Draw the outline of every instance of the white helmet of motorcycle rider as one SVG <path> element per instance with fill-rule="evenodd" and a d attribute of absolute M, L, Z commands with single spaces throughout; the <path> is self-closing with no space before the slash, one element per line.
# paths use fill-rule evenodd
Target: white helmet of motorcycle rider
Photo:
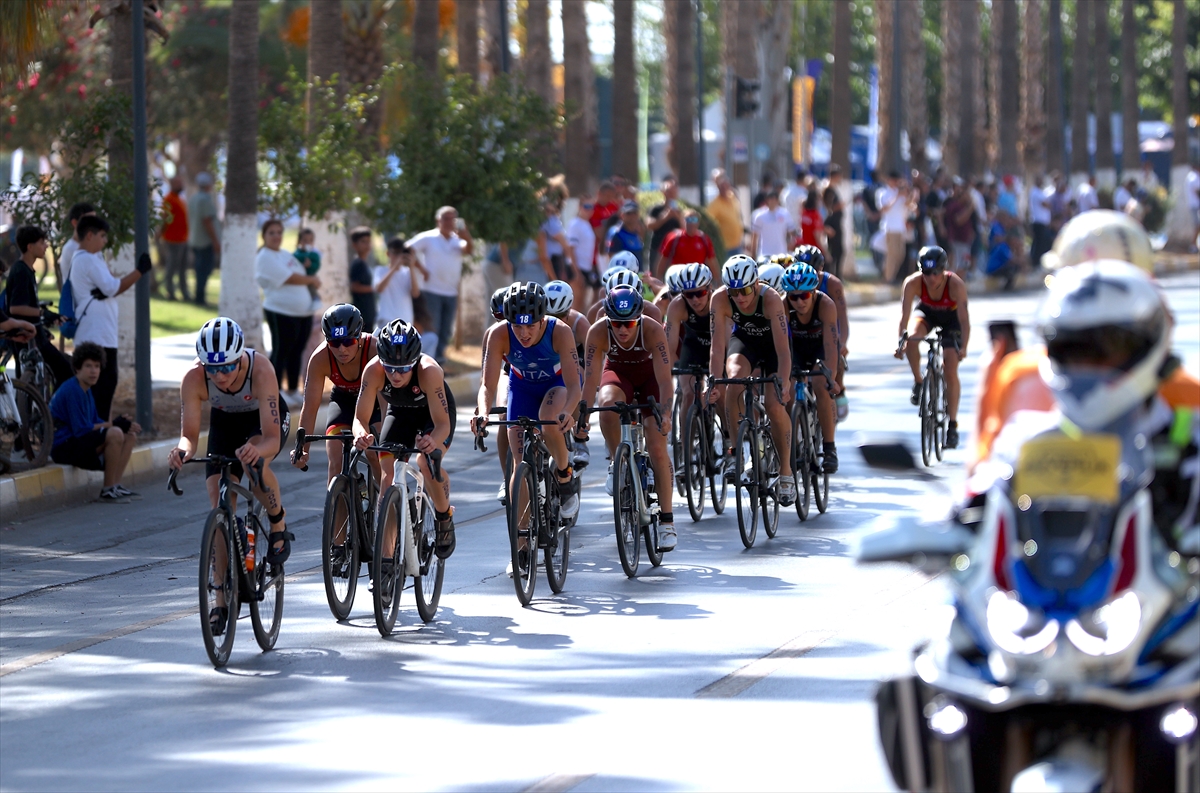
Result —
<path fill-rule="evenodd" d="M 1140 224 L 1124 212 L 1097 209 L 1083 212 L 1068 221 L 1059 232 L 1051 250 L 1043 256 L 1041 264 L 1046 270 L 1053 271 L 1090 261 L 1112 259 L 1127 262 L 1153 276 L 1154 270 L 1154 256 L 1148 236 Z"/>
<path fill-rule="evenodd" d="M 1155 394 L 1159 386 L 1162 368 L 1170 350 L 1168 313 L 1161 293 L 1144 271 L 1126 261 L 1102 260 L 1066 268 L 1058 273 L 1039 312 L 1038 326 L 1047 346 L 1047 357 L 1040 366 L 1041 377 L 1050 389 L 1063 415 L 1084 430 L 1095 431 L 1106 428 Z"/>

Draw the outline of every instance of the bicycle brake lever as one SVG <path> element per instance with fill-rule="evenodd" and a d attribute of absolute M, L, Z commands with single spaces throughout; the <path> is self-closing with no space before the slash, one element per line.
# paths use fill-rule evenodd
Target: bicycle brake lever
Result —
<path fill-rule="evenodd" d="M 171 470 L 168 477 L 168 490 L 172 492 L 176 496 L 182 496 L 183 492 L 177 485 L 177 481 L 178 470 Z"/>
<path fill-rule="evenodd" d="M 427 456 L 429 461 L 431 471 L 435 480 L 439 482 L 444 482 L 441 470 L 441 462 L 443 454 L 442 449 L 436 449 Z"/>

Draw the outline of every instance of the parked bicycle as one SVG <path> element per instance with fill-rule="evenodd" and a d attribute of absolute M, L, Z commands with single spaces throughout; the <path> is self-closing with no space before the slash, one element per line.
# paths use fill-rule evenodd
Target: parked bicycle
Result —
<path fill-rule="evenodd" d="M 702 382 L 708 371 L 705 367 L 672 369 L 674 375 L 693 376 L 692 401 L 681 429 L 682 441 L 678 446 L 676 471 L 682 471 L 682 495 L 686 496 L 691 517 L 698 522 L 703 515 L 705 498 L 704 491 L 706 478 L 714 512 L 719 515 L 724 512 L 728 486 L 724 476 L 728 438 L 721 416 L 715 405 L 705 403 L 702 394 Z M 682 401 L 676 396 L 676 406 Z"/>
<path fill-rule="evenodd" d="M 36 338 L 22 344 L 10 342 L 9 347 L 16 347 L 17 378 L 28 383 L 38 391 L 48 405 L 58 385 L 53 372 L 46 364 Z M 38 320 L 30 320 L 39 334 L 44 333 L 43 327 L 47 324 L 54 324 L 58 319 L 58 315 L 49 310 L 53 301 L 42 301 L 38 304 L 43 312 Z"/>
<path fill-rule="evenodd" d="M 0 473 L 10 471 L 17 472 L 44 466 L 49 459 L 53 443 L 54 429 L 48 401 L 36 386 L 22 379 L 11 379 L 7 373 L 7 366 L 13 355 L 10 342 L 0 354 Z M 13 338 L 19 334 L 10 332 L 4 337 Z"/>
<path fill-rule="evenodd" d="M 810 514 L 810 496 L 821 515 L 827 511 L 829 475 L 824 472 L 824 440 L 818 414 L 817 403 L 810 378 L 814 376 L 825 376 L 826 389 L 833 380 L 833 374 L 819 359 L 812 370 L 796 371 L 795 398 L 791 408 L 792 448 L 791 466 L 797 491 L 796 509 L 799 519 L 804 522 Z"/>
<path fill-rule="evenodd" d="M 613 510 L 618 552 L 623 571 L 630 578 L 636 577 L 640 564 L 641 542 L 645 538 L 647 555 L 653 567 L 661 565 L 663 553 L 658 546 L 658 518 L 661 508 L 650 481 L 651 461 L 646 449 L 643 424 L 636 420 L 643 411 L 649 411 L 657 420 L 661 420 L 661 406 L 650 396 L 646 404 L 628 404 L 620 401 L 611 406 L 590 408 L 589 412 L 613 412 L 619 414 L 621 425 L 621 439 L 613 453 Z"/>
<path fill-rule="evenodd" d="M 566 521 L 561 518 L 559 483 L 551 469 L 552 458 L 539 430 L 543 426 L 555 426 L 558 422 L 520 417 L 514 420 L 490 422 L 489 426 L 522 428 L 522 458 L 516 469 L 507 493 L 507 520 L 509 533 L 513 583 L 519 602 L 526 607 L 532 601 L 537 575 L 537 551 L 542 550 L 548 583 L 556 595 L 565 587 L 569 555 L 571 521 Z M 489 435 L 486 427 L 475 436 L 475 448 L 483 452 L 487 451 L 484 439 Z"/>
<path fill-rule="evenodd" d="M 207 654 L 216 669 L 225 666 L 230 656 L 242 604 L 248 604 L 256 641 L 264 652 L 273 649 L 278 638 L 283 608 L 285 575 L 283 565 L 264 562 L 271 543 L 262 505 L 247 488 L 238 483 L 231 475 L 231 468 L 239 462 L 236 458 L 211 455 L 187 460 L 186 464 L 214 463 L 220 466 L 219 494 L 218 505 L 210 511 L 205 523 L 201 542 L 199 572 L 199 609 L 202 634 Z M 261 491 L 263 460 L 246 469 L 252 488 Z M 178 470 L 171 470 L 168 479 L 168 488 L 177 496 L 183 495 L 177 483 Z M 245 506 L 245 518 L 236 517 L 233 499 L 241 496 Z"/>
<path fill-rule="evenodd" d="M 729 378 L 716 378 L 711 381 L 713 385 L 730 384 L 743 385 L 744 413 L 739 423 L 734 450 L 735 497 L 738 511 L 739 534 L 746 549 L 753 547 L 757 534 L 758 516 L 760 512 L 768 538 L 772 538 L 778 533 L 780 458 L 770 432 L 770 425 L 759 386 L 772 382 L 782 403 L 781 386 L 778 377 L 773 375 L 767 377 Z"/>
<path fill-rule="evenodd" d="M 943 369 L 942 346 L 943 334 L 954 332 L 938 327 L 921 341 L 928 346 L 924 376 L 920 392 L 919 411 L 921 422 L 921 441 L 922 459 L 925 466 L 930 467 L 935 460 L 940 462 L 943 458 L 949 416 Z M 897 353 L 903 349 L 908 337 L 907 331 L 901 337 Z M 956 350 L 959 344 L 956 338 L 955 343 Z"/>

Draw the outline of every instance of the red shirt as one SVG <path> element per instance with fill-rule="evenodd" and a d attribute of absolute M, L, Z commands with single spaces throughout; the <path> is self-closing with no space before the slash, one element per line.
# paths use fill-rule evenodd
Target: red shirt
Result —
<path fill-rule="evenodd" d="M 704 263 L 715 256 L 714 247 L 709 237 L 702 232 L 695 235 L 687 235 L 684 229 L 678 229 L 669 233 L 664 239 L 659 252 L 666 258 L 668 264 Z"/>
<path fill-rule="evenodd" d="M 810 210 L 802 210 L 801 217 L 801 244 L 819 246 L 819 242 L 817 236 L 817 231 L 823 228 L 823 222 L 818 210 L 814 209 Z"/>
<path fill-rule="evenodd" d="M 605 222 L 610 218 L 618 213 L 619 207 L 617 203 L 611 203 L 603 204 L 598 202 L 593 205 L 592 214 L 589 221 L 595 233 L 596 241 L 596 253 L 600 253 L 604 249 L 603 247 L 606 236 L 604 229 Z"/>
<path fill-rule="evenodd" d="M 186 206 L 179 194 L 170 191 L 164 198 L 164 203 L 171 216 L 170 221 L 164 224 L 162 231 L 162 239 L 169 243 L 187 243 L 189 231 Z"/>

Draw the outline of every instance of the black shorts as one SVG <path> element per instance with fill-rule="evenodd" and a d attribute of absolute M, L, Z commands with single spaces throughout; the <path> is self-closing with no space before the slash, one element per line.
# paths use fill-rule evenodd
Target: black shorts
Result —
<path fill-rule="evenodd" d="M 434 425 L 426 400 L 421 406 L 397 407 L 389 404 L 379 435 L 380 443 L 397 443 L 407 447 L 413 447 L 418 432 L 427 433 L 433 431 Z M 448 448 L 454 436 L 457 420 L 456 404 L 450 388 L 445 385 L 450 423 L 450 431 L 443 446 Z"/>
<path fill-rule="evenodd" d="M 570 283 L 574 276 L 574 269 L 566 260 L 563 254 L 552 254 L 550 258 L 553 270 L 557 279 Z"/>
<path fill-rule="evenodd" d="M 710 345 L 704 344 L 698 339 L 693 337 L 685 337 L 681 344 L 681 352 L 676 365 L 680 368 L 700 367 L 707 371 L 710 359 Z"/>
<path fill-rule="evenodd" d="M 816 361 L 824 359 L 824 347 L 823 340 L 800 340 L 792 339 L 792 362 L 793 372 L 813 369 Z M 823 361 L 828 368 L 829 363 Z"/>
<path fill-rule="evenodd" d="M 600 288 L 601 285 L 600 274 L 594 266 L 592 270 L 581 270 L 581 274 L 585 285 L 592 288 Z"/>
<path fill-rule="evenodd" d="M 334 388 L 331 394 L 325 434 L 336 434 L 340 432 L 351 432 L 356 410 L 357 394 Z M 381 421 L 381 413 L 377 402 L 373 409 L 369 424 L 374 427 Z"/>
<path fill-rule="evenodd" d="M 941 346 L 945 348 L 958 347 L 962 330 L 957 311 L 947 310 L 936 310 L 926 309 L 919 306 L 918 310 L 926 323 L 931 329 L 940 328 L 946 331 L 941 338 Z"/>
<path fill-rule="evenodd" d="M 238 449 L 254 437 L 261 434 L 260 414 L 257 410 L 235 413 L 213 409 L 210 412 L 210 425 L 206 455 L 233 457 Z M 279 450 L 268 462 L 273 461 L 286 446 L 290 428 L 290 416 L 286 403 L 280 398 L 280 441 Z M 220 474 L 220 465 L 209 461 L 206 465 L 206 477 L 216 476 Z M 231 474 L 239 480 L 243 475 L 243 468 L 239 461 L 231 466 Z"/>
<path fill-rule="evenodd" d="M 104 471 L 104 455 L 99 451 L 104 445 L 108 428 L 92 430 L 82 436 L 74 437 L 54 446 L 51 451 L 51 459 L 57 464 L 73 466 L 85 470 Z"/>
<path fill-rule="evenodd" d="M 761 371 L 762 375 L 767 376 L 778 373 L 778 361 L 773 336 L 769 335 L 762 337 L 743 337 L 736 334 L 731 337 L 727 348 L 726 357 L 738 354 L 743 356 L 748 360 L 752 367 Z"/>

